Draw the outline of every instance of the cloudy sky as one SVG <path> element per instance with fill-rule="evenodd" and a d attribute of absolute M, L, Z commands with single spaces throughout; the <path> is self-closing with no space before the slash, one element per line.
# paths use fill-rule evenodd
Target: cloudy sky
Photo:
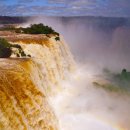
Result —
<path fill-rule="evenodd" d="M 84 16 L 88 15 L 95 16 L 107 16 L 126 17 L 130 17 L 130 0 L 0 0 L 0 15 L 15 16 L 25 16 L 36 15 L 34 16 L 40 15 L 66 16 Z"/>

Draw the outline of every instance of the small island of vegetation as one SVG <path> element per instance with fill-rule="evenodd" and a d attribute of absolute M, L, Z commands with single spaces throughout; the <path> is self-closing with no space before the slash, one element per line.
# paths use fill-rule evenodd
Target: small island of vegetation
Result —
<path fill-rule="evenodd" d="M 120 73 L 115 73 L 117 74 L 110 72 L 110 71 L 106 69 L 104 71 L 104 75 L 105 73 L 104 77 L 106 77 L 106 82 L 95 81 L 94 80 L 93 85 L 99 88 L 105 88 L 103 89 L 108 90 L 112 92 L 117 92 L 124 93 L 128 92 L 130 95 L 130 72 L 128 71 L 126 71 L 128 70 L 124 68 Z"/>

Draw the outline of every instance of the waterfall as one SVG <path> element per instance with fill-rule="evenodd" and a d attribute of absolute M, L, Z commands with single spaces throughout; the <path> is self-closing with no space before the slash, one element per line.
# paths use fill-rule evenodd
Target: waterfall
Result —
<path fill-rule="evenodd" d="M 62 39 L 62 37 L 60 41 L 56 41 L 54 37 L 49 38 L 47 37 L 44 39 L 38 41 L 33 37 L 31 37 L 31 42 L 25 40 L 25 38 L 18 40 L 18 35 L 15 42 L 7 38 L 11 43 L 16 44 L 20 44 L 26 53 L 31 55 L 31 58 L 15 58 L 15 57 L 4 59 L 0 59 L 0 99 L 1 97 L 0 106 L 0 130 L 54 130 L 58 130 L 59 124 L 58 120 L 52 107 L 50 101 L 50 97 L 54 95 L 60 91 L 61 85 L 61 81 L 68 79 L 67 75 L 73 71 L 74 71 L 75 65 L 74 61 L 70 52 L 67 46 Z"/>
<path fill-rule="evenodd" d="M 102 88 L 95 88 L 92 83 L 100 78 L 104 83 L 104 79 L 101 75 L 97 75 L 98 68 L 93 68 L 91 63 L 90 67 L 88 64 L 84 66 L 75 62 L 67 45 L 61 36 L 60 40 L 56 41 L 54 36 L 38 35 L 37 37 L 36 35 L 18 34 L 19 35 L 3 36 L 11 43 L 16 44 L 20 44 L 26 54 L 30 54 L 32 58 L 15 58 L 12 54 L 12 58 L 4 59 L 0 59 L 0 130 L 67 130 L 129 130 L 129 123 L 130 119 L 129 116 L 130 110 L 125 108 L 130 108 L 130 102 L 129 97 L 125 92 L 124 94 L 120 93 L 107 92 Z"/>

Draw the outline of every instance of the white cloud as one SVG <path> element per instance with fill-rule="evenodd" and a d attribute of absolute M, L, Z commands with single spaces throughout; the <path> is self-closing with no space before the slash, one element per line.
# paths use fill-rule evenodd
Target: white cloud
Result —
<path fill-rule="evenodd" d="M 1 0 L 0 3 L 0 15 L 41 15 L 54 15 L 63 16 L 74 15 L 79 16 L 83 15 L 84 16 L 88 15 L 105 16 L 111 16 L 126 17 L 130 17 L 130 13 L 129 15 L 130 9 L 130 4 L 128 4 L 130 1 L 130 0 L 114 0 L 116 1 L 110 0 L 15 0 L 16 2 L 16 4 L 13 0 L 13 5 L 9 5 L 9 2 L 11 2 L 11 0 Z M 8 2 L 8 4 L 5 3 Z"/>

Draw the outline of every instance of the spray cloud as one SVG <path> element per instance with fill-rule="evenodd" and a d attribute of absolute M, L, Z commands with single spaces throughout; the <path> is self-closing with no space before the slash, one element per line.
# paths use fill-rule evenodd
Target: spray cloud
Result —
<path fill-rule="evenodd" d="M 106 81 L 106 76 L 101 72 L 105 67 L 114 73 L 120 72 L 124 68 L 130 69 L 130 62 L 129 58 L 130 54 L 130 39 L 129 37 L 130 33 L 129 22 L 129 18 L 117 18 L 83 17 L 71 18 L 59 17 L 55 18 L 45 17 L 30 18 L 32 19 L 28 23 L 43 23 L 53 27 L 64 36 L 72 51 L 76 59 L 78 68 L 75 74 L 71 75 L 68 81 L 62 81 L 63 86 L 61 92 L 51 99 L 53 105 L 59 119 L 61 129 L 64 130 L 111 130 L 129 130 L 130 128 L 129 124 L 130 120 L 130 104 L 129 96 L 127 94 L 123 94 L 119 92 L 109 92 L 101 88 L 99 89 L 94 87 L 93 82 L 98 80 L 102 82 Z"/>

